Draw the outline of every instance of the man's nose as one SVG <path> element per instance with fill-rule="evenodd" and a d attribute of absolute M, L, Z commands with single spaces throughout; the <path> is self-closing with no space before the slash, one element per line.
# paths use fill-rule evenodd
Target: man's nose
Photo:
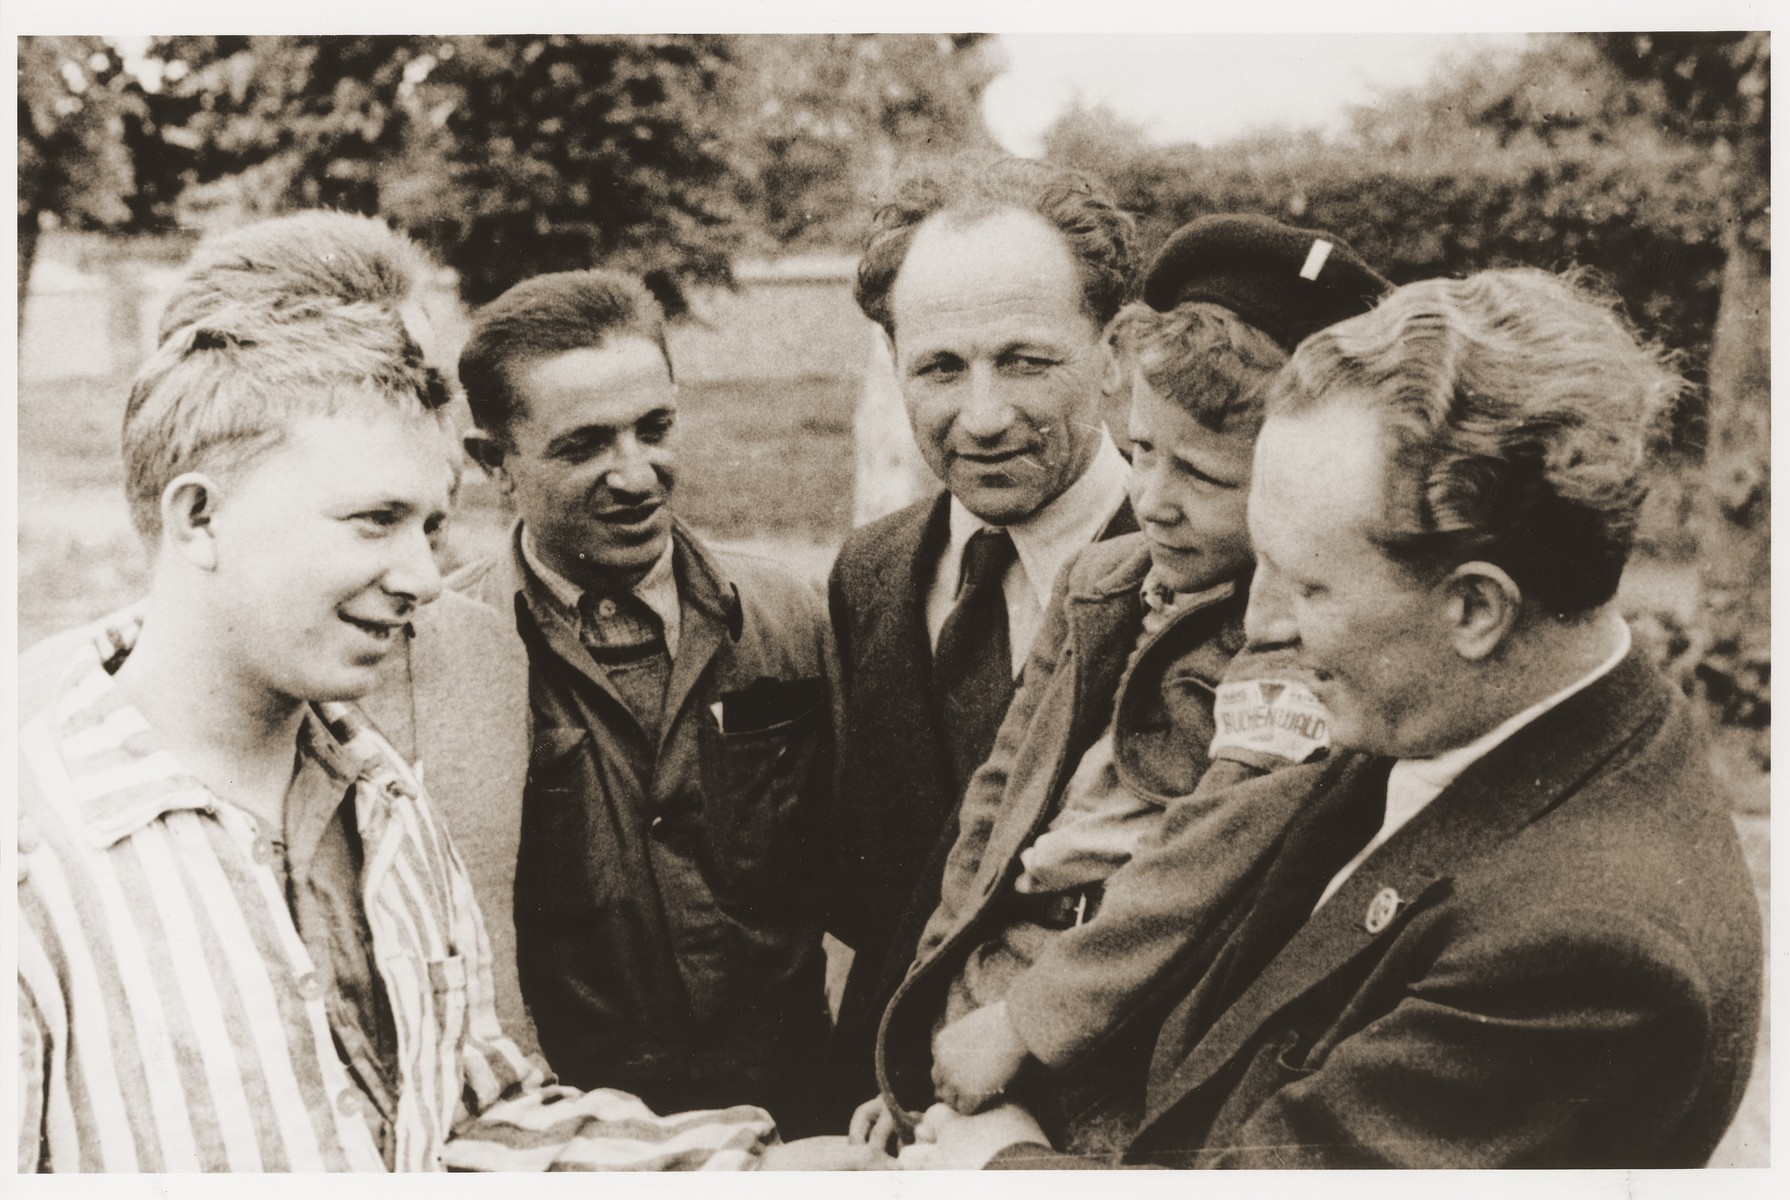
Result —
<path fill-rule="evenodd" d="M 614 457 L 605 474 L 605 481 L 612 491 L 636 495 L 649 494 L 657 489 L 657 474 L 650 450 L 636 437 L 628 433 L 617 439 L 614 449 Z"/>
<path fill-rule="evenodd" d="M 442 576 L 427 533 L 419 528 L 399 534 L 394 540 L 395 559 L 388 569 L 383 582 L 387 591 L 406 598 L 416 605 L 427 604 L 438 598 L 442 590 Z"/>
<path fill-rule="evenodd" d="M 1298 628 L 1293 614 L 1289 586 L 1266 564 L 1259 562 L 1252 581 L 1244 622 L 1246 641 L 1253 649 L 1266 649 L 1290 646 L 1298 641 Z"/>
<path fill-rule="evenodd" d="M 1013 409 L 1006 399 L 1000 383 L 991 368 L 977 367 L 972 369 L 966 384 L 966 394 L 957 417 L 957 424 L 964 434 L 979 440 L 995 440 L 1005 434 L 1013 419 Z"/>

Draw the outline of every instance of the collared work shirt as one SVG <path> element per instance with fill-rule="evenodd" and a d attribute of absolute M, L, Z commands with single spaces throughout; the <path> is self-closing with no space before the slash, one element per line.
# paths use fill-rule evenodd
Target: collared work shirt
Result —
<path fill-rule="evenodd" d="M 294 776 L 285 798 L 284 827 L 276 841 L 264 826 L 271 862 L 281 871 L 284 894 L 298 930 L 324 984 L 324 999 L 337 1050 L 366 1101 L 362 1109 L 388 1167 L 393 1165 L 391 1131 L 399 1085 L 395 1074 L 398 1050 L 395 1023 L 374 963 L 372 935 L 358 888 L 365 859 L 353 808 L 354 767 L 315 716 L 307 713 Z"/>
<path fill-rule="evenodd" d="M 89 648 L 72 666 L 61 694 L 20 731 L 19 979 L 20 1170 L 383 1170 L 387 1164 L 362 1109 L 367 1100 L 336 1049 L 323 977 L 298 930 L 252 819 L 189 776 Z M 388 997 L 396 1036 L 391 1157 L 396 1170 L 750 1167 L 773 1132 L 767 1115 L 752 1107 L 660 1118 L 631 1095 L 557 1087 L 500 1032 L 492 1001 L 489 948 L 463 866 L 411 769 L 351 705 L 319 704 L 313 726 L 353 768 L 352 808 L 365 859 L 359 882 L 378 976 Z"/>
<path fill-rule="evenodd" d="M 668 656 L 675 658 L 679 647 L 682 621 L 679 595 L 673 563 L 673 547 L 669 538 L 662 555 L 630 591 L 657 619 L 660 627 L 656 632 L 663 637 Z M 531 534 L 524 525 L 517 536 L 526 567 L 544 584 L 544 595 L 573 629 L 578 629 L 583 618 L 581 608 L 587 590 L 556 571 L 542 560 Z M 622 617 L 611 598 L 605 606 L 603 598 L 598 598 L 598 617 L 606 619 Z"/>

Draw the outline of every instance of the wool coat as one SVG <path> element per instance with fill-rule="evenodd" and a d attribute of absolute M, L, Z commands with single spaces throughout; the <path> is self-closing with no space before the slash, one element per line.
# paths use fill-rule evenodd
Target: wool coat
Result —
<path fill-rule="evenodd" d="M 1152 1059 L 1145 1117 L 1121 1162 L 1178 1167 L 1688 1167 L 1706 1162 L 1739 1107 L 1760 1026 L 1762 955 L 1760 912 L 1725 801 L 1686 703 L 1636 651 L 1609 674 L 1534 721 L 1477 762 L 1364 861 L 1228 1005 L 1215 999 L 1241 929 L 1163 1025 Z M 1346 789 L 1385 788 L 1389 760 L 1342 753 L 1310 780 L 1304 815 L 1334 802 Z M 1047 1154 L 1010 1147 L 991 1166 L 1051 1166 Z M 1261 881 L 1262 895 L 1276 888 L 1276 861 Z"/>

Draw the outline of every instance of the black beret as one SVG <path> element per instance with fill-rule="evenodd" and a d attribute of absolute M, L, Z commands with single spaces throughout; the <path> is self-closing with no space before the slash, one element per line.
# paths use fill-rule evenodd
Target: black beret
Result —
<path fill-rule="evenodd" d="M 1175 232 L 1152 260 L 1145 278 L 1142 297 L 1147 305 L 1165 313 L 1182 303 L 1201 301 L 1227 307 L 1289 351 L 1312 332 L 1367 311 L 1393 287 L 1339 238 L 1321 231 L 1298 229 L 1258 214 L 1218 214 L 1198 218 Z"/>

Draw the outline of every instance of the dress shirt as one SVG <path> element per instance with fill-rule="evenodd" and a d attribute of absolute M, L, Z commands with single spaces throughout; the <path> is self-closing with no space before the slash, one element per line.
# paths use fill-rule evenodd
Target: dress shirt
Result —
<path fill-rule="evenodd" d="M 1402 759 L 1395 763 L 1388 777 L 1386 815 L 1378 834 L 1330 881 L 1314 909 L 1321 907 L 1365 860 L 1470 767 L 1524 727 L 1611 672 L 1628 653 L 1633 639 L 1625 621 L 1617 618 L 1618 640 L 1615 652 L 1600 665 L 1574 683 L 1513 716 L 1470 743 L 1427 759 Z"/>
<path fill-rule="evenodd" d="M 1071 557 L 1095 541 L 1126 499 L 1129 466 L 1105 431 L 1092 462 L 1079 479 L 1055 499 L 1025 520 L 1005 526 L 1017 550 L 1017 559 L 1002 582 L 1009 618 L 1009 641 L 1014 675 L 1019 675 L 1040 624 L 1058 573 Z M 963 555 L 971 536 L 989 526 L 953 496 L 949 504 L 949 539 L 927 597 L 926 614 L 930 640 L 935 649 L 942 628 L 961 591 Z"/>
<path fill-rule="evenodd" d="M 680 602 L 673 564 L 671 540 L 668 536 L 662 555 L 631 590 L 660 620 L 667 653 L 675 661 L 681 628 Z M 580 629 L 579 604 L 586 590 L 557 572 L 541 559 L 531 533 L 524 524 L 521 534 L 521 547 L 525 562 L 545 586 L 549 595 L 560 605 L 571 629 Z"/>

